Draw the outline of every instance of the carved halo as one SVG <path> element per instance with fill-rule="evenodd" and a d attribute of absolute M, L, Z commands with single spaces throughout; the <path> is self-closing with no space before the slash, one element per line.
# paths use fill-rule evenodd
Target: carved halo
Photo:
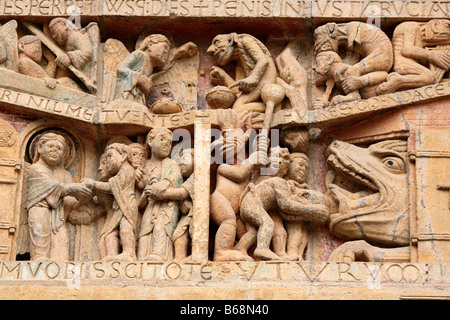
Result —
<path fill-rule="evenodd" d="M 43 134 L 50 133 L 54 133 L 60 135 L 64 137 L 67 143 L 67 151 L 65 159 L 64 167 L 67 169 L 73 162 L 76 154 L 75 142 L 72 137 L 68 134 L 62 131 L 58 130 L 47 130 L 45 131 L 40 133 L 33 138 L 30 144 L 28 152 L 30 157 L 33 161 L 34 162 L 36 150 L 36 146 L 39 139 Z"/>

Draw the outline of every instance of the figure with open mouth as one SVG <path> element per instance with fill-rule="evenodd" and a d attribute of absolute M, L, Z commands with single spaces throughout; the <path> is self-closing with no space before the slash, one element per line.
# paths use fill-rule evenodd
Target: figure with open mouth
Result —
<path fill-rule="evenodd" d="M 397 261 L 409 261 L 409 227 L 407 165 L 406 159 L 407 151 L 407 145 L 405 141 L 397 140 L 388 140 L 373 144 L 367 148 L 362 148 L 340 141 L 334 141 L 329 147 L 328 163 L 332 169 L 332 173 L 335 177 L 333 183 L 328 185 L 329 192 L 338 207 L 338 212 L 331 215 L 329 228 L 332 234 L 348 240 L 356 240 L 345 243 L 331 254 L 330 260 L 371 261 L 386 261 L 390 259 Z"/>

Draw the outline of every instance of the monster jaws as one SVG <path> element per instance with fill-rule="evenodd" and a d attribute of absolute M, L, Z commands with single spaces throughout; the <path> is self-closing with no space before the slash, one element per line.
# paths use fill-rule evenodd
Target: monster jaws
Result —
<path fill-rule="evenodd" d="M 330 194 L 338 208 L 338 213 L 332 214 L 329 227 L 332 234 L 345 239 L 358 241 L 346 242 L 332 253 L 330 260 L 371 261 L 403 261 L 409 259 L 409 224 L 408 201 L 407 166 L 406 158 L 407 146 L 405 141 L 395 140 L 389 140 L 374 144 L 367 148 L 362 148 L 340 141 L 334 141 L 329 147 L 328 165 L 332 168 L 330 174 L 334 180 L 328 186 Z"/>

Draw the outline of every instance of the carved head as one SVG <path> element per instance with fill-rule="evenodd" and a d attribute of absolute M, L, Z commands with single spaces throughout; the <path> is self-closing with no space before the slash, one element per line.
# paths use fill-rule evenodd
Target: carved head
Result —
<path fill-rule="evenodd" d="M 194 168 L 194 149 L 186 149 L 182 151 L 180 162 L 180 167 L 183 177 L 187 178 L 191 176 L 193 174 Z"/>
<path fill-rule="evenodd" d="M 99 166 L 98 170 L 99 178 L 100 176 L 100 181 L 105 182 L 110 178 L 110 176 L 107 169 L 106 162 L 106 153 L 103 153 L 100 158 Z"/>
<path fill-rule="evenodd" d="M 321 52 L 321 53 L 317 54 L 313 68 L 316 75 L 316 83 L 320 83 L 329 79 L 333 77 L 332 71 L 333 65 L 343 62 L 339 55 L 335 52 L 331 51 Z"/>
<path fill-rule="evenodd" d="M 314 34 L 314 51 L 316 55 L 321 52 L 330 51 L 338 52 L 339 40 L 337 35 L 338 33 L 338 25 L 335 23 L 329 23 L 319 27 L 315 29 Z"/>
<path fill-rule="evenodd" d="M 290 156 L 289 169 L 284 177 L 293 180 L 301 184 L 305 182 L 308 166 L 308 158 L 306 154 L 298 152 L 294 153 L 291 153 Z"/>
<path fill-rule="evenodd" d="M 231 109 L 222 109 L 217 111 L 217 120 L 221 130 L 222 136 L 221 138 L 222 146 L 220 151 L 224 157 L 228 158 L 233 155 L 234 157 L 238 156 L 245 156 L 245 146 L 249 138 L 246 132 L 251 126 L 251 115 L 248 113 L 237 113 Z"/>
<path fill-rule="evenodd" d="M 153 129 L 148 133 L 146 142 L 148 147 L 151 151 L 151 156 L 158 159 L 162 159 L 167 158 L 170 154 L 172 146 L 172 131 L 164 127 L 158 127 Z"/>
<path fill-rule="evenodd" d="M 53 133 L 44 133 L 39 139 L 37 143 L 36 153 L 33 162 L 42 161 L 51 167 L 58 167 L 63 166 L 65 159 L 67 155 L 67 142 L 63 136 Z"/>
<path fill-rule="evenodd" d="M 143 40 L 141 45 L 139 49 L 140 50 L 147 52 L 150 56 L 152 63 L 153 67 L 163 67 L 167 63 L 170 50 L 170 43 L 167 37 L 163 35 L 159 34 L 153 34 L 148 36 Z"/>
<path fill-rule="evenodd" d="M 118 143 L 113 143 L 107 147 L 105 152 L 106 154 L 106 166 L 108 173 L 112 176 L 116 175 L 119 171 L 125 162 L 131 162 L 131 155 L 130 148 L 126 145 Z"/>
<path fill-rule="evenodd" d="M 372 145 L 367 148 L 363 148 L 340 141 L 334 141 L 329 147 L 329 153 L 328 162 L 335 177 L 332 183 L 328 187 L 331 196 L 339 206 L 339 213 L 331 216 L 330 230 L 333 234 L 351 239 L 359 239 L 391 246 L 409 245 L 409 221 L 408 208 L 409 202 L 408 191 L 407 142 L 399 140 L 386 140 Z"/>
<path fill-rule="evenodd" d="M 133 143 L 129 145 L 128 145 L 130 149 L 131 155 L 131 164 L 133 167 L 135 169 L 144 167 L 145 163 L 146 155 L 146 147 L 139 143 Z"/>
<path fill-rule="evenodd" d="M 306 153 L 309 148 L 309 134 L 307 128 L 297 127 L 284 127 L 280 133 L 280 142 L 285 146 L 289 148 L 290 152 L 301 152 Z"/>
<path fill-rule="evenodd" d="M 211 46 L 207 50 L 207 54 L 212 55 L 219 65 L 222 66 L 226 65 L 235 59 L 235 50 L 237 46 L 237 33 L 231 33 L 229 34 L 225 34 L 217 35 L 213 40 Z"/>
<path fill-rule="evenodd" d="M 51 20 L 49 24 L 49 26 L 50 36 L 61 46 L 66 46 L 68 40 L 71 34 L 76 30 L 76 26 L 67 19 L 63 18 L 56 18 L 52 20 Z"/>
<path fill-rule="evenodd" d="M 18 42 L 18 48 L 20 53 L 23 53 L 36 63 L 40 63 L 42 59 L 42 47 L 41 42 L 38 37 L 30 35 L 28 35 L 20 38 Z"/>
<path fill-rule="evenodd" d="M 270 170 L 273 174 L 274 176 L 281 177 L 285 176 L 289 169 L 290 157 L 288 149 L 277 146 L 278 147 L 271 148 L 270 151 Z"/>
<path fill-rule="evenodd" d="M 450 20 L 444 19 L 433 19 L 425 24 L 422 31 L 422 36 L 425 40 L 434 42 L 438 43 L 442 41 L 450 41 Z"/>

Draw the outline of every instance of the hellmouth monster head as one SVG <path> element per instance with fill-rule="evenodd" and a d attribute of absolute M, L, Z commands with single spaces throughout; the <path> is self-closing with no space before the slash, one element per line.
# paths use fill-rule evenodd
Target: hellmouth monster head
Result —
<path fill-rule="evenodd" d="M 340 141 L 334 141 L 329 147 L 328 163 L 331 168 L 330 173 L 335 178 L 328 186 L 329 192 L 339 208 L 339 212 L 331 216 L 330 231 L 337 236 L 355 240 L 365 240 L 372 243 L 387 246 L 399 246 L 409 244 L 408 186 L 407 181 L 407 166 L 406 157 L 407 145 L 405 141 L 397 140 L 389 140 L 374 144 L 367 148 L 362 148 Z"/>

